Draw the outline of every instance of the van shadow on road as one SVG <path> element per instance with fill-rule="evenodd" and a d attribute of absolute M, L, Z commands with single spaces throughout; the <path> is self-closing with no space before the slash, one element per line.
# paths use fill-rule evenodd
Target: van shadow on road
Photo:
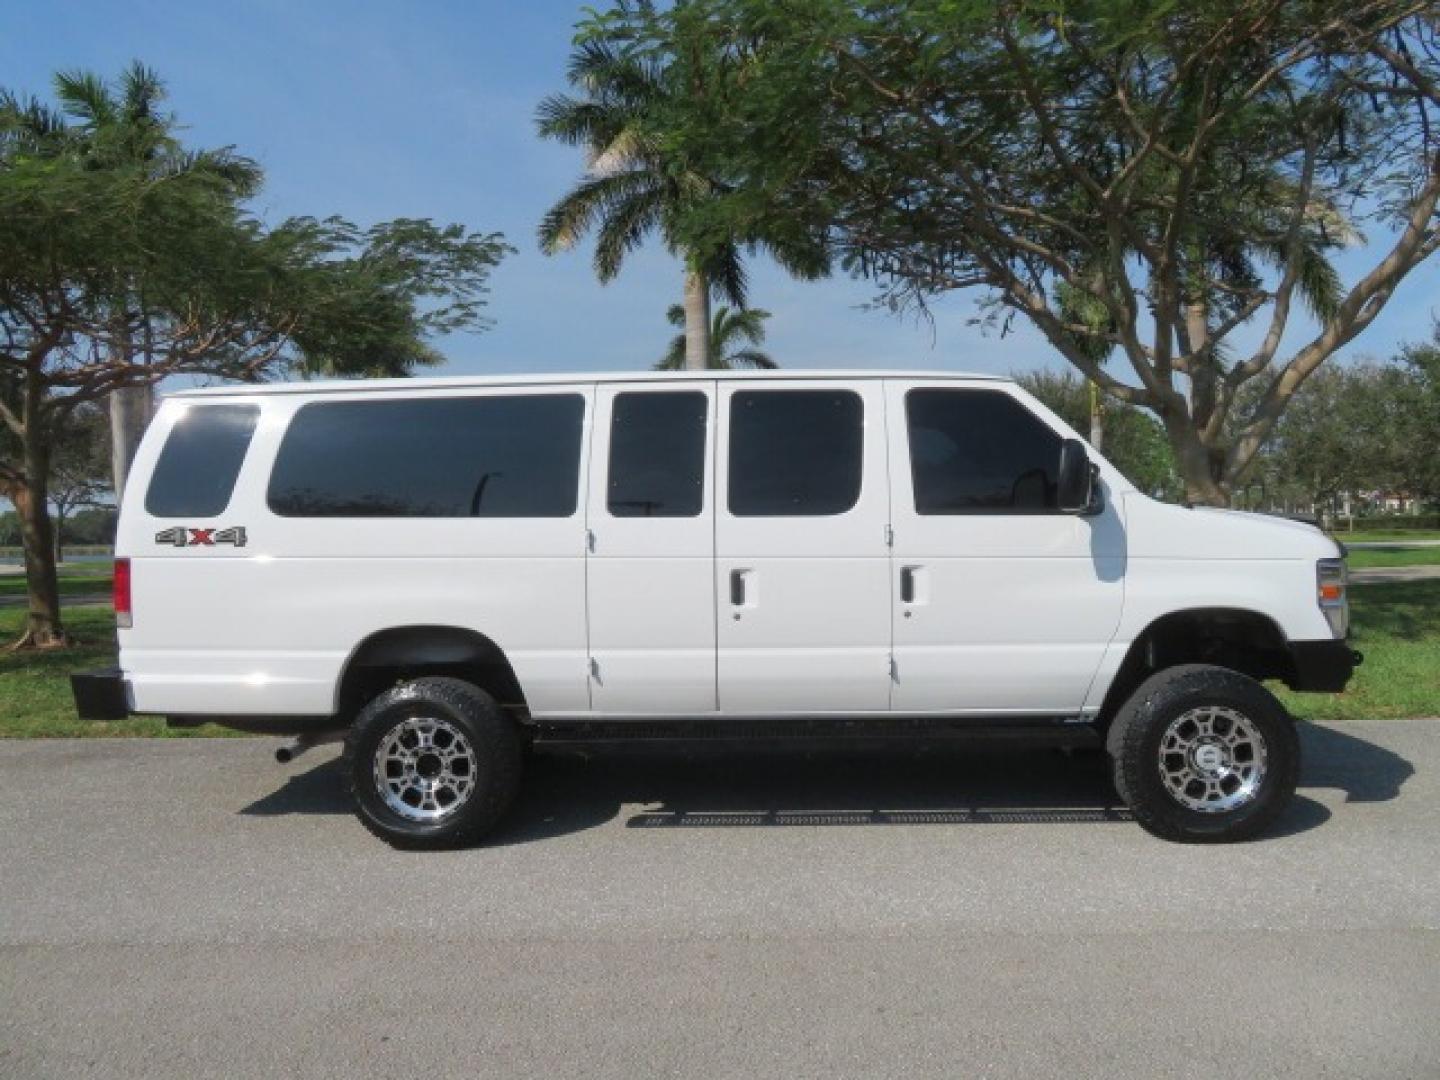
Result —
<path fill-rule="evenodd" d="M 626 806 L 644 806 L 623 821 L 633 829 L 1022 824 L 1104 824 L 1131 820 L 1110 784 L 1108 762 L 1100 752 L 1070 755 L 1050 750 L 1003 750 L 943 743 L 814 748 L 702 745 L 637 745 L 542 749 L 530 760 L 518 805 L 486 844 L 502 845 L 531 842 L 581 831 L 614 821 Z M 1347 731 L 1301 724 L 1304 764 L 1300 795 L 1269 837 L 1294 835 L 1325 823 L 1330 811 L 1302 793 L 1305 788 L 1344 790 L 1347 803 L 1395 799 L 1414 768 L 1405 758 Z M 248 815 L 349 814 L 340 761 L 332 758 L 290 778 L 284 786 L 241 810 Z"/>

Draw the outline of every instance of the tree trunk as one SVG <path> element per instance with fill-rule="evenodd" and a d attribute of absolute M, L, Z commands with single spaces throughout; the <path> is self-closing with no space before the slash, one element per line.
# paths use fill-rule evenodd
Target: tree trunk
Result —
<path fill-rule="evenodd" d="M 1165 425 L 1175 456 L 1177 469 L 1185 486 L 1186 500 L 1189 504 L 1230 507 L 1231 495 L 1229 488 L 1221 482 L 1224 457 L 1205 445 L 1189 422 L 1189 417 L 1183 415 L 1173 419 L 1165 417 Z"/>
<path fill-rule="evenodd" d="M 684 287 L 685 339 L 685 371 L 704 371 L 709 365 L 711 323 L 709 285 L 704 273 L 698 269 L 687 268 Z"/>
<path fill-rule="evenodd" d="M 117 506 L 121 499 L 135 453 L 141 438 L 153 415 L 154 407 L 152 385 L 119 388 L 109 395 L 109 406 L 111 433 L 112 477 Z"/>
<path fill-rule="evenodd" d="M 1100 389 L 1094 381 L 1087 380 L 1089 389 L 1089 408 L 1090 412 L 1089 441 L 1095 452 L 1103 452 L 1103 438 L 1104 434 L 1103 423 L 1104 414 Z"/>
<path fill-rule="evenodd" d="M 69 645 L 69 640 L 62 625 L 53 529 L 48 510 L 48 490 L 49 452 L 38 422 L 32 416 L 23 435 L 25 483 L 15 490 L 15 506 L 20 523 L 23 543 L 29 608 L 26 629 L 14 647 L 54 648 Z"/>

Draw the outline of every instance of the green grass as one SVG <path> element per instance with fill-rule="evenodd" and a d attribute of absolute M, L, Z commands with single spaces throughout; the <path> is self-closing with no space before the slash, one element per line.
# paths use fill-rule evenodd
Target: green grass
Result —
<path fill-rule="evenodd" d="M 194 729 L 169 730 L 162 719 L 150 717 L 103 723 L 80 721 L 75 714 L 67 675 L 73 671 L 114 665 L 116 650 L 112 614 L 108 607 L 69 607 L 63 613 L 68 631 L 82 643 L 75 648 L 59 651 L 0 652 L 0 738 L 116 736 L 215 735 L 234 734 L 212 725 Z M 0 643 L 18 638 L 25 617 L 23 608 L 0 609 Z"/>
<path fill-rule="evenodd" d="M 1353 585 L 1353 644 L 1367 654 L 1345 694 L 1295 694 L 1277 685 L 1275 689 L 1292 713 L 1306 719 L 1341 721 L 1440 715 L 1440 580 L 1387 584 Z M 70 671 L 113 665 L 115 658 L 113 619 L 107 607 L 68 607 L 65 616 L 68 629 L 82 643 L 73 649 L 54 652 L 0 653 L 0 737 L 42 737 L 212 735 L 235 734 L 211 725 L 196 729 L 169 730 L 159 718 L 135 718 L 109 723 L 84 722 L 75 717 L 68 679 Z M 0 609 L 0 642 L 17 638 L 24 618 L 23 609 Z"/>
<path fill-rule="evenodd" d="M 1440 547 L 1420 548 L 1385 547 L 1369 549 L 1350 549 L 1346 558 L 1350 569 L 1421 565 L 1440 565 Z"/>
<path fill-rule="evenodd" d="M 103 595 L 111 592 L 111 568 L 103 563 L 93 568 L 67 568 L 60 570 L 59 585 L 61 596 L 92 595 Z M 26 592 L 26 582 L 23 574 L 0 575 L 0 597 L 11 596 L 24 596 Z"/>
<path fill-rule="evenodd" d="M 1283 703 L 1297 716 L 1309 719 L 1342 721 L 1440 715 L 1440 579 L 1414 582 L 1352 585 L 1352 644 L 1366 656 L 1344 694 L 1297 694 L 1276 686 Z"/>

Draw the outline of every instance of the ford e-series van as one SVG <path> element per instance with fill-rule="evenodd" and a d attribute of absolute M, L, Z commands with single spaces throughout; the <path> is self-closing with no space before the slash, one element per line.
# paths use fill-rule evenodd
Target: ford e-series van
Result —
<path fill-rule="evenodd" d="M 1338 545 L 1311 526 L 1257 515 L 1164 505 L 1145 496 L 1040 403 L 1008 380 L 925 373 L 713 373 L 439 379 L 205 389 L 170 395 L 143 440 L 120 511 L 115 583 L 120 669 L 75 678 L 81 715 L 163 714 L 179 725 L 206 720 L 313 741 L 343 737 L 359 817 L 379 836 L 407 846 L 456 845 L 489 831 L 515 797 L 531 742 L 580 738 L 1007 734 L 1068 744 L 1089 739 L 1110 752 L 1117 789 L 1143 827 L 1164 838 L 1197 841 L 1248 838 L 1270 825 L 1293 795 L 1299 762 L 1294 723 L 1261 680 L 1322 692 L 1343 689 L 1358 658 L 1347 645 L 1346 573 Z"/>

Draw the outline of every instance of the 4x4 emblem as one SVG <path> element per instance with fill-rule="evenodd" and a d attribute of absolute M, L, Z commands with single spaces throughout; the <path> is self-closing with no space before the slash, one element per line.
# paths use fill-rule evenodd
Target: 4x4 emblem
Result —
<path fill-rule="evenodd" d="M 213 546 L 221 544 L 228 544 L 238 547 L 245 547 L 247 540 L 245 527 L 234 527 L 223 529 L 183 527 L 172 527 L 156 534 L 155 541 L 159 544 L 168 544 L 176 547 L 199 546 Z"/>

